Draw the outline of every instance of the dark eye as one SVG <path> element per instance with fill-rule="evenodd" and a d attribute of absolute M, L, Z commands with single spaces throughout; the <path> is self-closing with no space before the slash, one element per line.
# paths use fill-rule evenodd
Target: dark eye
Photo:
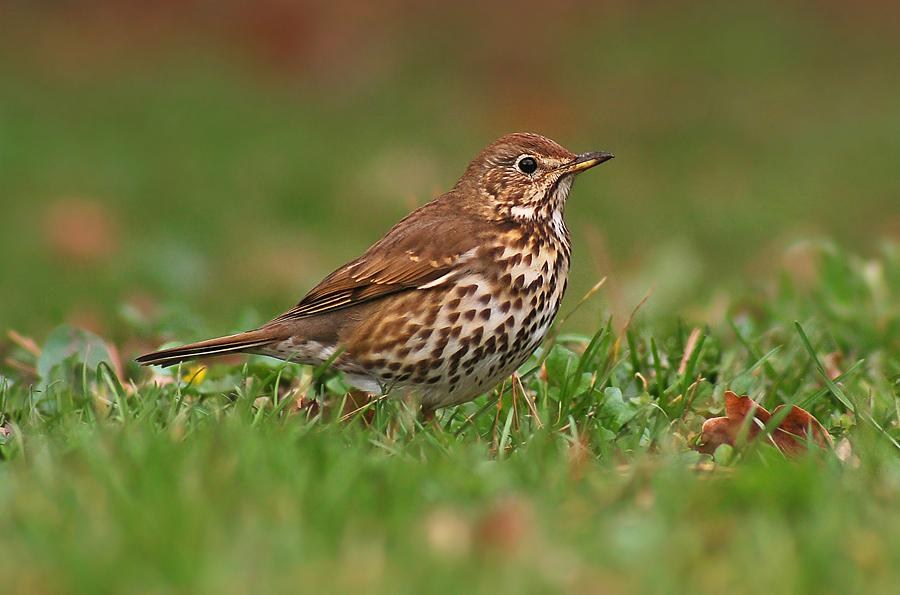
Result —
<path fill-rule="evenodd" d="M 530 174 L 534 173 L 537 169 L 538 165 L 536 159 L 530 156 L 522 156 L 517 162 L 517 167 L 521 172 L 526 174 Z"/>

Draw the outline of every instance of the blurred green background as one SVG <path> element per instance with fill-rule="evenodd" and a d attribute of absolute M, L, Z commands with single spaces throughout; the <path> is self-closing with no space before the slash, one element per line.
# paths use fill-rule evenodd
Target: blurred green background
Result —
<path fill-rule="evenodd" d="M 900 9 L 892 2 L 535 2 L 457 3 L 379 2 L 95 2 L 8 2 L 0 6 L 0 326 L 40 337 L 60 322 L 71 322 L 124 341 L 140 321 L 190 339 L 260 323 L 291 305 L 324 275 L 361 252 L 407 211 L 450 187 L 479 148 L 505 132 L 524 130 L 543 133 L 576 150 L 613 150 L 618 159 L 579 180 L 568 208 L 575 258 L 569 308 L 603 275 L 611 279 L 599 298 L 569 322 L 583 327 L 612 311 L 621 320 L 651 287 L 650 313 L 683 312 L 687 303 L 712 303 L 727 288 L 770 280 L 792 254 L 791 244 L 825 237 L 864 254 L 876 251 L 880 242 L 900 238 Z"/>

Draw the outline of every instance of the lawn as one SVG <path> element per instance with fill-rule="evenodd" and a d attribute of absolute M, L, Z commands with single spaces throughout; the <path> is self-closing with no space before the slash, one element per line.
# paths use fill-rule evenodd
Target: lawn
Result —
<path fill-rule="evenodd" d="M 168 3 L 156 9 L 108 0 L 86 3 L 13 3 L 0 14 L 0 593 L 238 593 L 255 592 L 893 593 L 900 582 L 900 117 L 900 45 L 892 3 L 785 2 L 556 3 L 483 3 L 476 19 L 467 3 L 444 3 L 429 10 L 401 0 L 349 11 L 341 3 L 223 2 L 209 15 L 203 2 Z M 292 306 L 318 280 L 365 249 L 405 213 L 452 185 L 476 151 L 499 135 L 520 129 L 543 133 L 576 151 L 609 150 L 617 159 L 578 179 L 566 210 L 573 241 L 572 282 L 553 335 L 519 371 L 518 378 L 423 425 L 404 403 L 385 399 L 360 409 L 336 374 L 256 357 L 226 359 L 164 371 L 138 368 L 132 358 L 158 347 L 251 328 Z M 835 446 L 791 458 L 759 439 L 698 453 L 703 420 L 723 415 L 726 390 L 748 395 L 768 409 L 796 403 L 823 424 Z"/>
<path fill-rule="evenodd" d="M 44 371 L 36 387 L 6 379 L 0 397 L 6 432 L 0 452 L 0 570 L 6 592 L 346 592 L 577 592 L 894 593 L 900 574 L 900 473 L 898 408 L 900 403 L 900 251 L 889 245 L 878 259 L 865 261 L 828 246 L 809 247 L 814 274 L 802 281 L 785 274 L 769 293 L 740 295 L 717 324 L 648 325 L 639 312 L 628 329 L 603 324 L 593 336 L 560 334 L 519 371 L 522 384 L 508 384 L 423 426 L 400 401 L 381 401 L 361 410 L 320 405 L 327 399 L 339 404 L 346 390 L 336 376 L 256 357 L 244 363 L 175 370 L 122 386 L 99 338 L 63 328 L 53 332 L 37 358 L 34 345 L 14 350 L 17 361 Z M 702 456 L 694 450 L 702 420 L 721 414 L 725 388 L 753 396 L 766 406 L 795 402 L 812 412 L 833 436 L 836 446 L 791 459 L 758 440 Z"/>

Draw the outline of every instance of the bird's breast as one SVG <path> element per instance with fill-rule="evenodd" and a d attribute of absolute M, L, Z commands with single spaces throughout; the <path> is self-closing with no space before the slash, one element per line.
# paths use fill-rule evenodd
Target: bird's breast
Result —
<path fill-rule="evenodd" d="M 569 253 L 566 245 L 547 239 L 547 235 L 513 233 L 497 235 L 483 243 L 455 273 L 440 283 L 387 298 L 372 316 L 361 324 L 346 352 L 338 360 L 348 371 L 362 372 L 376 378 L 387 391 L 395 387 L 417 390 L 431 403 L 443 405 L 463 401 L 489 389 L 520 366 L 543 340 L 557 312 L 565 290 L 569 267 Z"/>

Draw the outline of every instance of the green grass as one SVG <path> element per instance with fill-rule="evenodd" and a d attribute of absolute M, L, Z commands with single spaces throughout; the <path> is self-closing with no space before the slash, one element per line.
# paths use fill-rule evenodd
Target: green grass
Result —
<path fill-rule="evenodd" d="M 44 372 L 36 381 L 13 369 L 0 384 L 0 413 L 11 432 L 0 447 L 0 570 L 5 593 L 249 592 L 496 592 L 889 593 L 900 580 L 900 424 L 900 251 L 893 245 L 869 262 L 824 245 L 814 250 L 814 274 L 802 280 L 786 274 L 767 291 L 747 290 L 731 303 L 720 321 L 699 317 L 670 326 L 647 323 L 640 312 L 627 332 L 615 324 L 603 324 L 594 336 L 560 335 L 521 370 L 524 394 L 507 386 L 468 404 L 441 412 L 436 423 L 421 427 L 402 402 L 382 401 L 342 422 L 336 409 L 309 409 L 287 416 L 296 395 L 341 401 L 342 381 L 331 374 L 254 357 L 244 365 L 217 365 L 204 375 L 158 387 L 129 363 L 123 373 L 137 383 L 124 386 L 105 363 L 101 339 L 63 329 L 50 336 L 38 360 L 21 349 L 11 356 Z M 750 394 L 767 405 L 802 403 L 852 455 L 818 452 L 789 461 L 771 447 L 749 445 L 708 458 L 690 450 L 703 419 L 720 413 L 725 388 Z M 686 339 L 694 327 L 701 330 L 697 348 L 685 358 Z M 72 343 L 85 349 L 66 357 Z"/>
<path fill-rule="evenodd" d="M 486 4 L 476 21 L 467 3 L 442 3 L 439 10 L 409 10 L 405 3 L 378 3 L 352 16 L 318 9 L 280 19 L 279 2 L 254 2 L 254 19 L 225 2 L 208 23 L 195 7 L 120 13 L 116 3 L 19 3 L 0 18 L 0 326 L 36 338 L 40 348 L 0 338 L 0 593 L 329 591 L 428 592 L 878 593 L 895 591 L 900 579 L 900 252 L 897 245 L 900 197 L 900 48 L 887 3 L 563 3 L 558 11 L 531 0 Z M 155 380 L 128 360 L 169 340 L 187 341 L 252 327 L 289 307 L 323 276 L 360 253 L 411 208 L 450 186 L 479 147 L 513 129 L 541 132 L 576 150 L 611 149 L 618 158 L 579 180 L 566 211 L 574 242 L 568 312 L 600 277 L 609 281 L 520 372 L 525 394 L 507 385 L 420 428 L 403 404 L 386 400 L 348 420 L 320 407 L 287 416 L 295 396 L 340 402 L 346 387 L 334 374 L 259 359 L 162 373 Z M 793 402 L 813 412 L 843 449 L 788 462 L 772 449 L 749 446 L 703 458 L 691 449 L 704 418 L 721 414 L 725 389 L 751 394 L 768 408 Z M 684 357 L 692 332 L 700 346 Z M 846 251 L 808 239 L 829 238 Z M 627 329 L 632 309 L 649 294 Z"/>

